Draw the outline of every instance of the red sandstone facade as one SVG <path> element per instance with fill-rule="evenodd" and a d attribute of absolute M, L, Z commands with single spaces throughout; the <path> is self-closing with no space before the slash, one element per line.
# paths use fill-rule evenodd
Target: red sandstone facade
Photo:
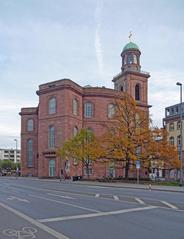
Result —
<path fill-rule="evenodd" d="M 21 145 L 22 175 L 25 176 L 31 175 L 41 177 L 59 177 L 62 168 L 65 175 L 72 176 L 78 175 L 85 177 L 85 167 L 80 163 L 78 164 L 70 159 L 66 161 L 60 158 L 57 154 L 57 149 L 61 147 L 66 140 L 73 136 L 76 132 L 82 128 L 90 128 L 97 135 L 105 133 L 104 123 L 107 124 L 112 120 L 109 113 L 109 106 L 114 104 L 115 99 L 120 97 L 121 91 L 125 91 L 131 95 L 136 99 L 138 105 L 147 111 L 149 107 L 147 99 L 147 85 L 149 74 L 140 70 L 140 52 L 136 44 L 130 42 L 125 46 L 121 55 L 122 59 L 122 72 L 113 78 L 115 89 L 110 89 L 103 87 L 82 87 L 69 79 L 64 79 L 40 85 L 37 94 L 39 97 L 39 103 L 38 107 L 28 108 L 22 108 L 20 113 L 21 117 Z M 111 175 L 118 177 L 124 175 L 123 167 L 122 163 L 99 163 L 95 162 L 90 167 L 90 177 L 94 178 L 98 178 Z"/>

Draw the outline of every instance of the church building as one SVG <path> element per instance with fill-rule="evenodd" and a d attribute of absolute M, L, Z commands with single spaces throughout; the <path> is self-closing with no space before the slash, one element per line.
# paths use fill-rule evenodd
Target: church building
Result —
<path fill-rule="evenodd" d="M 76 175 L 86 177 L 86 170 L 85 165 L 75 165 L 79 162 L 72 160 L 63 160 L 57 153 L 58 148 L 60 148 L 66 140 L 77 134 L 80 129 L 84 128 L 92 130 L 96 136 L 105 133 L 104 123 L 108 124 L 112 121 L 112 117 L 114 108 L 114 100 L 119 98 L 122 92 L 126 92 L 134 98 L 139 106 L 149 112 L 148 97 L 148 83 L 149 73 L 141 71 L 140 58 L 141 52 L 138 46 L 131 41 L 125 45 L 121 54 L 122 63 L 121 66 L 121 72 L 113 78 L 114 85 L 114 89 L 102 87 L 93 87 L 89 86 L 83 87 L 74 82 L 70 79 L 63 79 L 42 84 L 36 92 L 39 98 L 39 103 L 37 107 L 22 108 L 20 113 L 21 119 L 21 152 L 22 176 L 59 177 L 62 168 L 67 176 L 71 177 Z M 117 177 L 124 175 L 123 166 L 121 163 L 115 164 L 113 163 L 101 164 L 97 162 L 92 162 L 89 169 L 90 177 L 95 178 L 106 177 L 110 175 Z"/>

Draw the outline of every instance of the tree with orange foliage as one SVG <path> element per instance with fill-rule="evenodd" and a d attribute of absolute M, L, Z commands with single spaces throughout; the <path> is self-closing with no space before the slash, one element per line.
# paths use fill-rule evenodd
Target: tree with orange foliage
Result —
<path fill-rule="evenodd" d="M 134 165 L 136 160 L 141 158 L 142 150 L 144 147 L 150 136 L 149 123 L 149 119 L 147 111 L 143 111 L 137 106 L 135 100 L 129 95 L 124 92 L 121 98 L 115 102 L 116 109 L 113 121 L 111 125 L 106 128 L 108 128 L 107 133 L 103 136 L 102 140 L 102 146 L 104 149 L 104 158 L 106 158 L 124 162 L 125 164 L 125 178 L 129 178 L 129 173 L 130 165 L 132 164 Z"/>
<path fill-rule="evenodd" d="M 173 146 L 169 144 L 168 139 L 168 134 L 166 129 L 162 128 L 163 129 L 155 128 L 151 130 L 151 137 L 147 146 L 147 149 L 144 156 L 143 156 L 146 160 L 144 161 L 150 164 L 148 165 L 154 164 L 161 167 L 165 170 L 167 170 L 169 171 L 173 169 L 179 169 L 179 164 L 180 166 L 179 159 L 177 149 Z M 148 160 L 149 158 L 149 162 Z"/>
<path fill-rule="evenodd" d="M 115 101 L 116 109 L 113 121 L 111 125 L 107 127 L 107 132 L 101 139 L 101 146 L 104 152 L 103 157 L 110 160 L 116 161 L 120 161 L 124 162 L 125 166 L 125 178 L 128 179 L 129 175 L 129 170 L 131 165 L 135 165 L 136 160 L 141 160 L 141 168 L 146 168 L 150 170 L 151 163 L 153 160 L 158 163 L 162 164 L 166 168 L 178 168 L 178 158 L 177 151 L 172 147 L 168 144 L 167 140 L 166 131 L 162 129 L 154 128 L 150 128 L 151 121 L 149 118 L 148 111 L 142 109 L 138 106 L 136 101 L 129 95 L 123 92 L 122 99 Z M 157 140 L 159 136 L 161 140 Z"/>

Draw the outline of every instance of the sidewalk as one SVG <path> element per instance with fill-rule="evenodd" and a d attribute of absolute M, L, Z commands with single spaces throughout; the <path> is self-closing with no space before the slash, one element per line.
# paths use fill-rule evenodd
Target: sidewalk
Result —
<path fill-rule="evenodd" d="M 184 193 L 184 186 L 180 187 L 181 186 L 168 186 L 156 185 L 152 185 L 151 182 L 143 184 L 130 183 L 116 182 L 112 183 L 108 182 L 104 183 L 105 182 L 89 181 L 74 181 L 76 182 L 72 182 L 72 184 L 86 185 L 93 186 L 110 187 L 123 188 L 140 189 L 150 190 L 150 186 L 149 186 L 151 183 L 151 190 L 162 191 L 175 192 L 179 192 Z"/>

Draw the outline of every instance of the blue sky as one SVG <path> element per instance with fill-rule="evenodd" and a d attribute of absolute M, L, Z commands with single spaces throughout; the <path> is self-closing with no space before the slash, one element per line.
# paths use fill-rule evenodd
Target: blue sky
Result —
<path fill-rule="evenodd" d="M 128 41 L 128 35 L 131 30 L 133 34 L 132 41 L 138 45 L 142 52 L 141 59 L 142 70 L 150 72 L 151 76 L 149 80 L 149 104 L 153 105 L 150 111 L 154 125 L 161 126 L 165 107 L 179 102 L 179 89 L 176 85 L 177 80 L 184 83 L 184 63 L 183 59 L 184 53 L 184 1 L 178 0 L 82 0 L 0 0 L 0 124 L 0 148 L 15 147 L 14 137 L 18 139 L 20 144 L 20 111 L 21 107 L 38 106 L 38 97 L 35 92 L 40 84 L 64 78 L 69 78 L 81 85 L 104 86 L 113 88 L 112 77 L 120 72 L 121 64 L 120 54 L 124 46 Z"/>

